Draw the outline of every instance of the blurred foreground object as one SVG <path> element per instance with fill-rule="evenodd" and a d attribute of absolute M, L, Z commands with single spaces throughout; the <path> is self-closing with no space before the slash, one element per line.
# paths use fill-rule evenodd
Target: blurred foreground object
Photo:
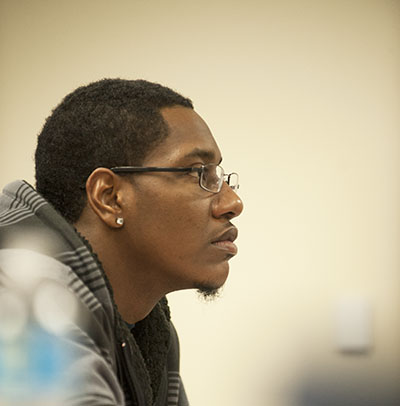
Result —
<path fill-rule="evenodd" d="M 78 390 L 74 383 L 80 381 L 68 374 L 69 367 L 76 356 L 68 343 L 69 336 L 75 323 L 79 323 L 78 306 L 77 300 L 67 288 L 54 280 L 49 273 L 52 259 L 26 250 L 4 249 L 0 251 L 0 404 L 5 406 L 12 405 L 63 405 L 67 394 Z"/>
<path fill-rule="evenodd" d="M 400 406 L 400 393 L 399 382 L 393 372 L 389 370 L 373 371 L 367 370 L 363 372 L 358 371 L 355 373 L 350 367 L 347 370 L 321 367 L 304 376 L 302 382 L 299 382 L 299 387 L 294 405 L 299 406 Z"/>
<path fill-rule="evenodd" d="M 308 353 L 308 362 L 303 367 L 294 392 L 293 406 L 400 406 L 400 380 L 398 362 L 393 356 L 380 362 L 375 361 L 373 356 L 377 346 L 377 340 L 374 326 L 377 322 L 374 311 L 374 300 L 369 296 L 355 292 L 345 295 L 341 295 L 335 299 L 333 309 L 334 352 L 330 354 L 319 352 L 315 350 Z"/>

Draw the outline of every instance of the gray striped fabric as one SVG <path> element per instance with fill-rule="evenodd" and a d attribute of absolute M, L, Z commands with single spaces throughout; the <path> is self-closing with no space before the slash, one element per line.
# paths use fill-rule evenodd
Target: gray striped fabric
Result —
<path fill-rule="evenodd" d="M 82 312 L 88 312 L 92 322 L 80 327 L 79 338 L 79 346 L 88 350 L 94 361 L 94 365 L 102 365 L 98 356 L 108 365 L 108 369 L 93 370 L 94 382 L 107 382 L 107 387 L 93 385 L 91 402 L 80 403 L 79 398 L 67 405 L 89 404 L 94 405 L 113 405 L 152 406 L 152 390 L 149 385 L 147 367 L 134 338 L 126 327 L 122 326 L 122 320 L 112 299 L 112 291 L 101 265 L 87 242 L 77 233 L 75 229 L 60 216 L 51 205 L 44 200 L 30 185 L 22 181 L 16 181 L 7 186 L 0 197 L 0 248 L 4 250 L 9 249 L 17 249 L 32 250 L 51 257 L 63 265 L 63 280 L 79 300 L 82 305 Z M 179 374 L 179 358 L 178 339 L 171 322 L 165 321 L 171 330 L 171 343 L 166 367 L 165 388 L 160 386 L 157 404 L 168 406 L 189 406 Z M 121 342 L 130 343 L 132 359 L 124 360 L 134 366 L 137 381 L 132 383 L 132 377 L 121 365 Z M 150 393 L 150 396 L 145 396 L 145 403 L 138 405 L 136 396 L 132 391 L 132 387 L 146 385 L 145 393 Z M 38 247 L 38 242 L 43 239 L 48 245 Z M 156 310 L 162 313 L 162 306 L 158 305 Z M 91 394 L 85 394 L 85 399 L 89 399 Z M 152 319 L 148 318 L 150 324 Z"/>

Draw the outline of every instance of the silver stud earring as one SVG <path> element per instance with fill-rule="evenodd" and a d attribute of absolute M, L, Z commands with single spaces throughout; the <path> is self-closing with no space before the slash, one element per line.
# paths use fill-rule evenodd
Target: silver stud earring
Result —
<path fill-rule="evenodd" d="M 121 225 L 121 227 L 124 223 L 124 219 L 121 217 L 117 217 L 116 220 L 116 224 Z"/>

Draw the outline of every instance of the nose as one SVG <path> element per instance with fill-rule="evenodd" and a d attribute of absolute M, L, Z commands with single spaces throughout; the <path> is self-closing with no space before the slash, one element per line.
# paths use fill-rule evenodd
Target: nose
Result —
<path fill-rule="evenodd" d="M 212 211 L 213 217 L 218 218 L 222 218 L 231 219 L 240 215 L 243 210 L 243 202 L 232 188 L 224 181 L 221 191 L 215 195 L 212 204 Z"/>

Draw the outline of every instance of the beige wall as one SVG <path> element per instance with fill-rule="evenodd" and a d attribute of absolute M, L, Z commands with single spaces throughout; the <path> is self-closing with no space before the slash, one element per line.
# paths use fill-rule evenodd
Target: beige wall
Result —
<path fill-rule="evenodd" d="M 400 376 L 400 321 L 398 315 L 400 300 L 400 90 L 400 1 L 389 0 L 183 1 L 125 0 L 105 1 L 0 0 L 0 186 L 18 177 L 33 182 L 33 157 L 35 138 L 49 113 L 65 94 L 81 84 L 104 77 L 143 78 L 169 85 L 192 98 L 199 113 L 207 120 L 222 149 L 225 169 L 240 172 L 245 211 L 238 221 L 240 255 L 231 262 L 231 274 L 221 300 L 207 305 L 198 301 L 192 291 L 169 295 L 175 321 L 180 332 L 183 376 L 193 406 L 279 406 L 300 405 L 297 394 L 317 381 L 315 374 L 328 376 L 328 386 L 345 379 L 365 389 L 377 375 L 376 388 Z M 342 315 L 336 308 L 346 298 L 362 302 L 361 323 L 372 328 L 372 335 L 364 334 L 373 348 L 364 355 L 344 355 L 338 352 L 336 318 L 352 311 L 351 304 Z"/>

